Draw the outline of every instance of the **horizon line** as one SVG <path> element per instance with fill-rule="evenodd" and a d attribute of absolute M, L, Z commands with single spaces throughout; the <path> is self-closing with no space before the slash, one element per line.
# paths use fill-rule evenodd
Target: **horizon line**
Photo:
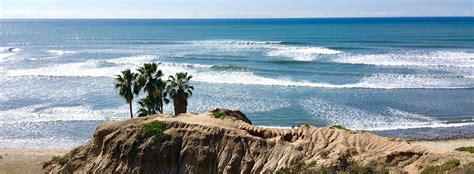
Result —
<path fill-rule="evenodd" d="M 129 18 L 112 18 L 114 17 L 108 18 L 68 18 L 70 17 L 62 18 L 4 18 L 0 17 L 0 20 L 54 20 L 75 19 L 81 19 L 104 20 L 111 19 L 109 20 L 118 19 L 125 19 L 123 20 L 132 19 L 136 19 L 149 20 L 153 19 L 160 20 L 194 20 L 207 19 L 211 20 L 230 19 L 346 19 L 369 18 L 474 18 L 474 16 L 349 16 L 345 17 L 341 16 L 342 17 L 200 17 L 192 18 L 194 17 L 189 18 L 185 17 L 169 18 L 163 17 L 165 18 L 133 18 L 135 17 Z"/>

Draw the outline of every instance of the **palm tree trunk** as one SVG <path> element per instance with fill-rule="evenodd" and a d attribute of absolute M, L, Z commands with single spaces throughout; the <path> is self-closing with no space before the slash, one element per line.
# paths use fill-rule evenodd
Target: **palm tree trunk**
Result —
<path fill-rule="evenodd" d="M 162 115 L 163 113 L 163 100 L 161 100 L 160 105 L 160 111 Z"/>
<path fill-rule="evenodd" d="M 187 112 L 187 108 L 188 102 L 187 104 L 187 99 L 183 99 L 182 108 L 182 113 L 186 113 Z"/>
<path fill-rule="evenodd" d="M 132 104 L 132 102 L 130 102 L 129 105 L 130 115 L 132 119 L 133 117 Z"/>
<path fill-rule="evenodd" d="M 185 99 L 175 99 L 177 100 L 173 100 L 174 104 L 175 115 L 178 115 L 182 113 L 186 113 L 187 111 L 187 100 Z"/>
<path fill-rule="evenodd" d="M 163 95 L 163 91 L 161 90 L 157 91 L 159 92 L 159 105 L 160 113 L 163 114 L 164 113 L 163 108 L 163 99 L 164 99 Z"/>
<path fill-rule="evenodd" d="M 179 115 L 180 114 L 179 111 L 179 101 L 175 100 L 173 100 L 174 108 L 175 115 Z"/>

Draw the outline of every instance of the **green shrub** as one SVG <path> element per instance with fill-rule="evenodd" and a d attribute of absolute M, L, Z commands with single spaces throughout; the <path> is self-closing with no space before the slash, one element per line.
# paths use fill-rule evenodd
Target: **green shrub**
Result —
<path fill-rule="evenodd" d="M 154 133 L 157 138 L 161 136 L 166 129 L 166 124 L 161 121 L 151 121 L 153 122 L 145 123 L 143 126 L 143 130 L 146 132 L 150 132 Z"/>
<path fill-rule="evenodd" d="M 354 163 L 352 163 L 343 171 L 350 174 L 374 174 L 377 172 L 374 169 L 368 166 L 364 166 Z"/>
<path fill-rule="evenodd" d="M 318 167 L 315 165 L 317 165 L 316 161 L 311 161 L 313 162 L 307 163 L 308 164 L 302 162 L 297 165 L 291 168 L 283 169 L 276 173 L 283 174 L 288 174 L 299 173 L 304 174 L 308 173 L 315 174 L 325 174 L 329 173 L 346 174 L 387 174 L 391 171 L 385 167 L 387 166 L 378 166 L 372 165 L 366 166 L 360 165 L 354 162 L 349 162 L 348 165 L 343 168 L 338 168 L 334 166 L 328 167 L 322 165 Z"/>
<path fill-rule="evenodd" d="M 346 128 L 341 125 L 333 125 L 335 126 L 331 126 L 330 128 L 334 128 L 343 130 L 347 131 L 351 131 L 351 130 Z"/>
<path fill-rule="evenodd" d="M 68 159 L 65 157 L 58 156 L 54 156 L 51 161 L 51 163 L 57 164 L 62 166 L 68 162 Z"/>
<path fill-rule="evenodd" d="M 212 113 L 214 118 L 224 118 L 228 115 L 224 112 L 222 111 L 216 111 L 218 112 L 214 112 Z"/>
<path fill-rule="evenodd" d="M 302 173 L 319 173 L 317 169 L 313 168 L 316 166 L 317 162 L 316 161 L 312 161 L 308 163 L 306 163 L 302 162 L 291 168 L 283 169 L 277 172 L 279 174 L 285 174 Z M 325 168 L 324 169 L 325 171 Z"/>
<path fill-rule="evenodd" d="M 315 127 L 315 126 L 309 123 L 305 123 L 299 126 L 301 127 L 310 128 L 311 127 Z"/>
<path fill-rule="evenodd" d="M 324 150 L 319 153 L 319 154 L 322 158 L 327 159 L 329 155 L 331 152 L 328 150 Z"/>
<path fill-rule="evenodd" d="M 441 165 L 435 166 L 434 166 L 427 168 L 420 173 L 422 174 L 438 174 L 443 173 L 456 167 L 460 165 L 460 161 L 456 159 L 451 159 Z"/>
<path fill-rule="evenodd" d="M 460 151 L 466 151 L 472 153 L 474 153 L 474 146 L 467 146 L 465 147 L 460 147 L 455 149 L 455 150 Z"/>

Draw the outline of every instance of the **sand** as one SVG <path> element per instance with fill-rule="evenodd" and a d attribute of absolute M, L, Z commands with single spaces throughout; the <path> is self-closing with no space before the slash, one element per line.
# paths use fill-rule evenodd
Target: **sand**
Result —
<path fill-rule="evenodd" d="M 43 163 L 51 159 L 53 156 L 62 155 L 72 150 L 68 148 L 8 148 L 0 148 L 0 174 L 14 174 L 19 173 L 17 174 L 34 173 L 43 173 L 47 172 L 42 169 Z"/>
<path fill-rule="evenodd" d="M 474 138 L 472 139 L 460 139 L 444 140 L 424 141 L 411 141 L 411 144 L 420 145 L 427 147 L 445 152 L 455 151 L 456 148 L 464 146 L 474 146 Z"/>

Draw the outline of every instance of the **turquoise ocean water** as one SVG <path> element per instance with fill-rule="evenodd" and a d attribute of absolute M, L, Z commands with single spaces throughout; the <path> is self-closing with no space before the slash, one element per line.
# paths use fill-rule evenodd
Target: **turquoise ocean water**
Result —
<path fill-rule="evenodd" d="M 240 19 L 158 20 L 144 19 L 124 20 L 0 20 L 0 147 L 71 147 L 85 142 L 92 134 L 96 126 L 105 120 L 118 120 L 128 118 L 128 107 L 113 88 L 113 77 L 125 68 L 135 68 L 146 62 L 161 62 L 160 68 L 168 75 L 183 71 L 191 73 L 194 77 L 192 82 L 196 89 L 195 94 L 190 100 L 189 112 L 202 112 L 219 107 L 242 110 L 257 125 L 276 127 L 286 127 L 306 123 L 322 126 L 340 124 L 352 129 L 372 131 L 381 135 L 417 139 L 474 137 L 474 18 L 376 18 L 300 19 Z M 167 112 L 173 112 L 170 104 L 165 108 Z"/>

